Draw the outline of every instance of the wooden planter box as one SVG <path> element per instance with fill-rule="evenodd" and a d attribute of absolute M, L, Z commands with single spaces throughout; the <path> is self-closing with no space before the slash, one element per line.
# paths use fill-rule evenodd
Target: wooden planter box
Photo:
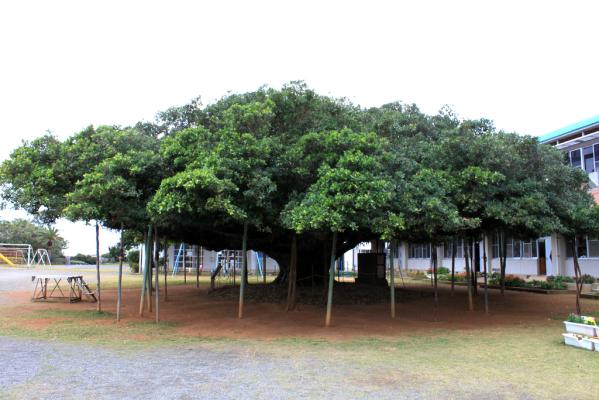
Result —
<path fill-rule="evenodd" d="M 596 330 L 597 326 L 583 324 L 564 321 L 565 326 L 568 333 L 577 334 L 592 337 L 597 336 Z"/>
<path fill-rule="evenodd" d="M 565 344 L 571 346 L 580 348 L 592 351 L 595 347 L 592 339 L 577 336 L 577 335 L 569 333 L 565 333 L 561 335 L 563 335 Z"/>

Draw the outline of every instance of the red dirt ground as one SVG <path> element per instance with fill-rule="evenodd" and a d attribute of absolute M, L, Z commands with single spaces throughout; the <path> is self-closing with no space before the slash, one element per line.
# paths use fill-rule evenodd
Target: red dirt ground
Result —
<path fill-rule="evenodd" d="M 238 320 L 237 315 L 237 302 L 217 299 L 209 295 L 206 288 L 197 289 L 192 286 L 173 286 L 168 288 L 168 302 L 160 301 L 160 312 L 161 320 L 175 323 L 178 332 L 191 336 L 261 339 L 296 337 L 339 339 L 345 340 L 357 337 L 393 337 L 423 333 L 433 333 L 438 330 L 464 330 L 494 327 L 505 327 L 523 324 L 555 324 L 555 318 L 563 317 L 574 310 L 574 294 L 550 295 L 507 291 L 502 297 L 498 290 L 489 290 L 491 315 L 485 316 L 482 289 L 476 298 L 475 311 L 468 313 L 465 287 L 458 287 L 452 297 L 447 286 L 440 288 L 440 306 L 436 313 L 432 297 L 417 298 L 398 303 L 396 307 L 397 318 L 393 321 L 389 315 L 389 304 L 365 305 L 333 305 L 333 327 L 324 328 L 324 307 L 299 305 L 297 311 L 285 312 L 284 305 L 246 303 L 244 319 Z M 64 302 L 33 303 L 29 301 L 30 292 L 11 292 L 11 307 L 2 313 L 21 313 L 43 308 L 73 310 L 95 309 L 96 304 L 87 301 L 71 304 Z M 153 321 L 154 313 L 145 312 L 142 319 L 138 315 L 140 289 L 128 289 L 123 291 L 122 321 Z M 116 290 L 102 290 L 103 311 L 116 312 Z M 590 313 L 599 311 L 599 302 L 595 300 L 583 300 L 583 310 Z M 49 319 L 31 320 L 32 328 L 47 326 Z M 420 286 L 417 290 L 430 290 L 430 287 Z"/>

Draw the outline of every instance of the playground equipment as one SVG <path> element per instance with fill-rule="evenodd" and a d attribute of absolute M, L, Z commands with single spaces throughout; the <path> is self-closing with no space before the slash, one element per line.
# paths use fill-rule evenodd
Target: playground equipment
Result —
<path fill-rule="evenodd" d="M 258 273 L 260 277 L 264 278 L 266 274 L 266 265 L 262 265 L 263 253 L 259 252 L 255 252 L 255 253 L 257 264 L 256 278 L 258 278 Z"/>
<path fill-rule="evenodd" d="M 35 254 L 32 261 L 36 266 L 44 265 L 45 266 L 51 266 L 51 263 L 49 255 L 47 250 L 45 249 L 38 249 Z"/>
<path fill-rule="evenodd" d="M 238 250 L 222 250 L 216 254 L 214 267 L 211 270 L 211 289 L 218 287 L 235 285 L 236 279 L 237 271 L 241 269 L 242 257 L 242 251 Z"/>
<path fill-rule="evenodd" d="M 2 254 L 0 252 L 0 260 L 4 262 L 10 266 L 13 267 L 16 265 L 9 259 Z"/>
<path fill-rule="evenodd" d="M 179 269 L 180 261 L 182 258 L 182 256 L 184 248 L 184 243 L 181 243 L 177 252 L 177 253 L 174 264 L 173 265 L 173 270 L 172 274 L 173 278 L 177 274 Z"/>
<path fill-rule="evenodd" d="M 182 243 L 177 247 L 175 247 L 175 259 L 173 265 L 173 269 L 172 276 L 176 276 L 179 272 L 179 269 L 182 268 L 185 275 L 190 270 L 195 269 L 197 273 L 201 272 L 203 265 L 203 248 L 198 246 Z"/>
<path fill-rule="evenodd" d="M 10 266 L 21 265 L 25 265 L 29 266 L 33 263 L 33 259 L 34 255 L 32 246 L 29 244 L 20 244 L 0 243 L 0 261 L 4 262 Z"/>

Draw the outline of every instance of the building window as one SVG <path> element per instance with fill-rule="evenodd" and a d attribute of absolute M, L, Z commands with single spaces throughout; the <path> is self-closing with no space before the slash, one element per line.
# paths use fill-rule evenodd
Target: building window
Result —
<path fill-rule="evenodd" d="M 576 149 L 569 152 L 569 162 L 572 167 L 580 168 L 584 170 L 588 173 L 594 172 L 599 169 L 599 144 L 595 144 L 597 145 L 585 147 L 581 149 Z"/>
<path fill-rule="evenodd" d="M 578 149 L 570 151 L 570 165 L 573 167 L 581 168 L 582 167 L 581 154 L 580 149 Z"/>
<path fill-rule="evenodd" d="M 584 168 L 587 173 L 590 173 L 595 171 L 595 163 L 593 151 L 593 146 L 589 146 L 582 149 L 583 158 L 584 162 Z"/>
<path fill-rule="evenodd" d="M 590 237 L 587 241 L 588 253 L 589 257 L 595 257 L 599 258 L 599 240 L 597 239 L 590 239 Z"/>
<path fill-rule="evenodd" d="M 516 240 L 507 236 L 506 241 L 506 258 L 538 258 L 538 245 L 537 240 L 530 240 L 526 241 Z M 499 258 L 500 250 L 498 235 L 494 235 L 493 241 L 491 249 L 493 258 Z"/>
<path fill-rule="evenodd" d="M 455 241 L 456 251 L 455 258 L 464 258 L 463 253 L 464 255 L 463 248 L 463 239 L 457 239 L 457 238 L 453 240 Z M 453 241 L 448 241 L 443 244 L 444 250 L 444 258 L 450 258 L 452 257 L 453 247 Z"/>
<path fill-rule="evenodd" d="M 431 254 L 431 251 L 430 244 L 410 244 L 409 249 L 409 254 L 410 258 L 430 258 Z"/>
<path fill-rule="evenodd" d="M 586 238 L 580 238 L 578 241 L 578 246 L 577 251 L 579 259 L 580 258 L 586 258 L 587 256 L 587 243 Z M 572 248 L 572 242 L 571 240 L 567 240 L 566 247 L 566 255 L 569 259 L 573 257 Z"/>
<path fill-rule="evenodd" d="M 533 241 L 522 241 L 522 258 L 536 258 L 538 254 L 537 243 L 536 239 Z"/>
<path fill-rule="evenodd" d="M 512 240 L 513 250 L 513 258 L 521 258 L 522 256 L 522 254 L 521 249 L 522 251 L 521 241 L 516 240 Z"/>
<path fill-rule="evenodd" d="M 583 258 L 590 257 L 599 258 L 599 239 L 590 238 L 586 237 L 583 237 L 578 239 L 578 257 Z M 568 240 L 566 246 L 566 256 L 571 259 L 573 256 L 571 248 L 572 244 L 572 241 Z"/>
<path fill-rule="evenodd" d="M 499 236 L 497 235 L 493 235 L 492 243 L 491 248 L 491 254 L 488 256 L 491 258 L 499 258 L 500 253 L 499 246 Z"/>

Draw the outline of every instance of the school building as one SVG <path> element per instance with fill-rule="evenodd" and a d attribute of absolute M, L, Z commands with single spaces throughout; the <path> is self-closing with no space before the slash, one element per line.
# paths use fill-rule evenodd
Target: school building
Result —
<path fill-rule="evenodd" d="M 506 273 L 528 275 L 563 275 L 574 276 L 573 261 L 571 251 L 563 236 L 555 234 L 549 236 L 527 241 L 508 239 Z M 599 116 L 595 116 L 539 137 L 539 141 L 564 151 L 565 159 L 573 168 L 580 168 L 586 171 L 589 177 L 590 189 L 595 201 L 599 203 Z M 420 244 L 400 243 L 394 251 L 395 263 L 403 269 L 419 269 L 424 270 L 430 268 L 431 252 L 436 251 L 439 265 L 450 268 L 452 247 L 450 243 L 434 248 L 429 244 Z M 578 253 L 582 273 L 599 277 L 599 240 L 586 237 L 579 245 Z M 499 250 L 497 238 L 488 237 L 487 248 L 483 250 L 483 242 L 473 246 L 476 270 L 481 270 L 483 253 L 486 252 L 492 271 L 499 271 Z M 455 264 L 457 271 L 464 271 L 464 246 L 460 241 L 457 245 Z"/>

